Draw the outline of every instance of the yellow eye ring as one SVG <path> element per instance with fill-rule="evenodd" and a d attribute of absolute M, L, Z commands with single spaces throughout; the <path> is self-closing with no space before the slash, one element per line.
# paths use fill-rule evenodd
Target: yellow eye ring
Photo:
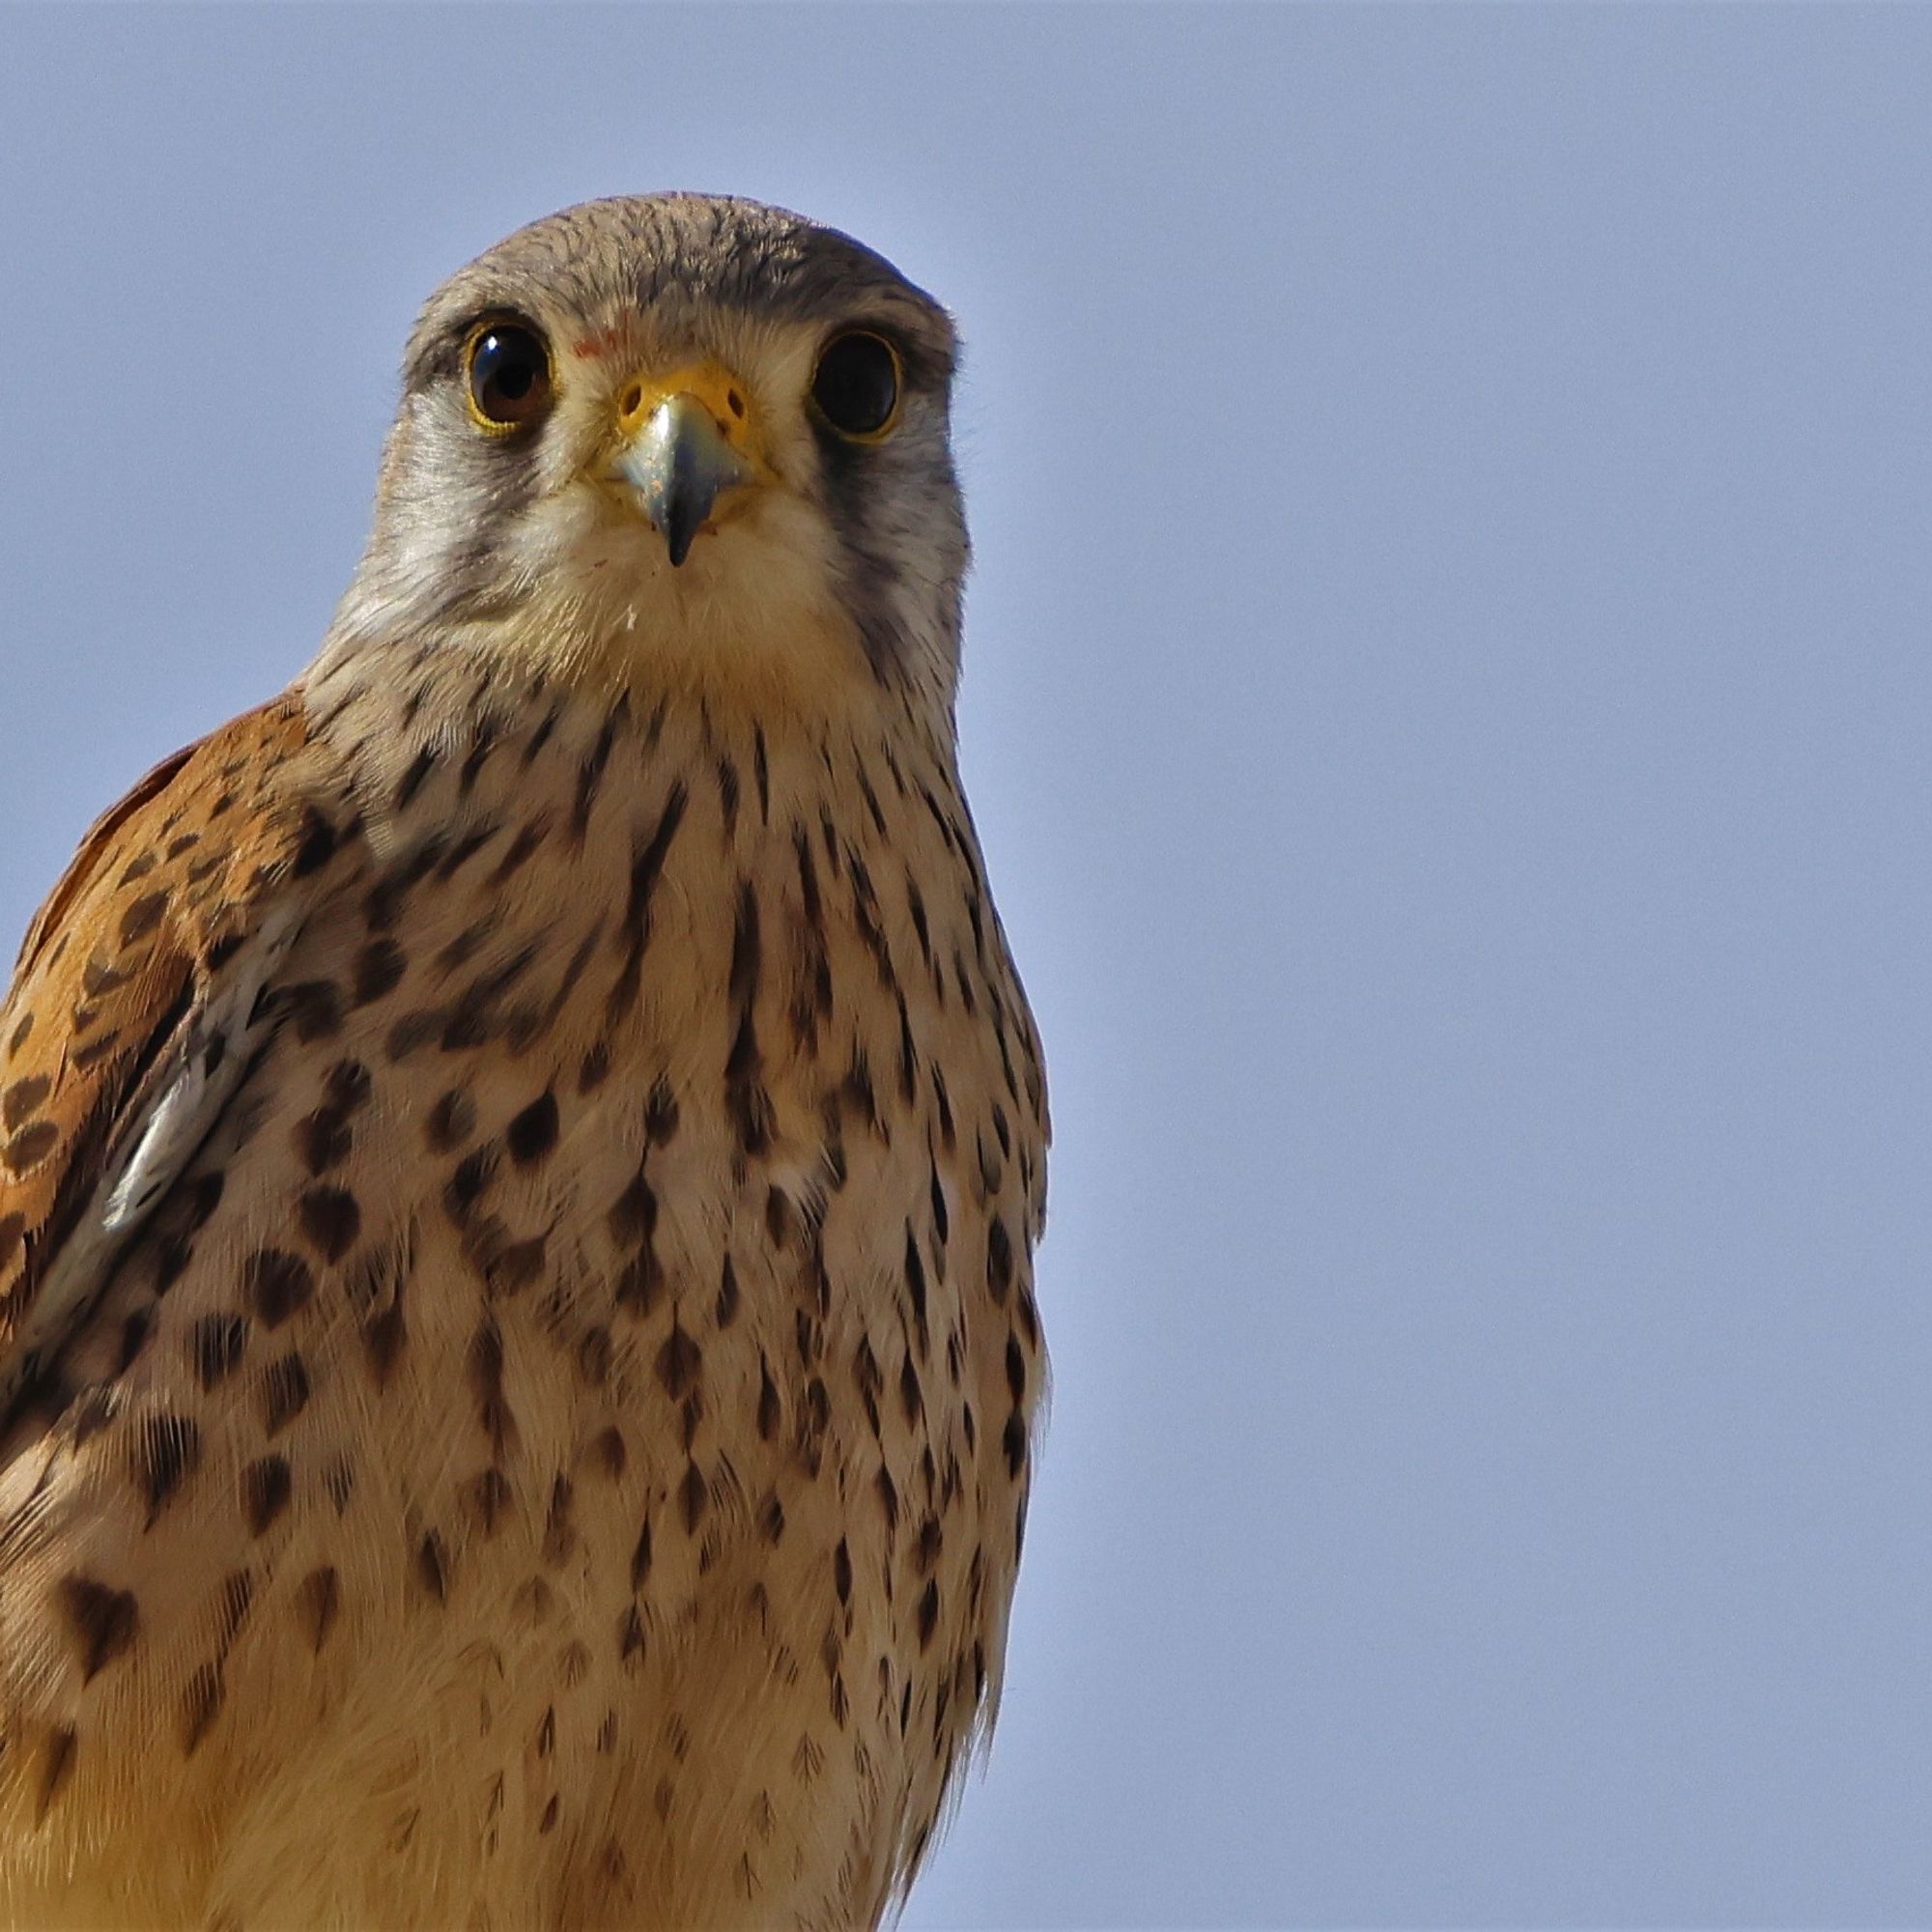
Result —
<path fill-rule="evenodd" d="M 812 378 L 810 395 L 819 414 L 841 437 L 857 442 L 878 442 L 892 434 L 901 416 L 903 397 L 903 365 L 897 349 L 885 337 L 869 329 L 850 329 L 834 336 L 821 352 Z"/>
<path fill-rule="evenodd" d="M 501 438 L 534 427 L 549 412 L 554 395 L 550 352 L 541 332 L 515 317 L 497 317 L 478 323 L 467 337 L 463 357 L 466 401 L 472 419 L 487 435 Z"/>

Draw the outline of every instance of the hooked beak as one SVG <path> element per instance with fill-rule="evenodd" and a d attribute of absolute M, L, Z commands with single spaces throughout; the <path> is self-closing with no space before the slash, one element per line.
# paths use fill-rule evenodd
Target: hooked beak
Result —
<path fill-rule="evenodd" d="M 632 383 L 619 406 L 618 428 L 620 441 L 607 472 L 612 484 L 646 516 L 665 540 L 670 565 L 681 566 L 722 497 L 761 474 L 753 430 L 738 380 L 714 365 L 689 366 L 654 384 Z"/>

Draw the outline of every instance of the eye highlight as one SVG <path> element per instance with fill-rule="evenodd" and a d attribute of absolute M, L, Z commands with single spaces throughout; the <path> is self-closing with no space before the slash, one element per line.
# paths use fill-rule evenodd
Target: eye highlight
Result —
<path fill-rule="evenodd" d="M 897 419 L 902 374 L 898 355 L 885 338 L 867 330 L 852 330 L 834 338 L 821 354 L 811 385 L 812 400 L 829 424 L 843 436 L 857 440 L 879 440 L 889 433 Z"/>
<path fill-rule="evenodd" d="M 471 415 L 486 432 L 500 436 L 535 424 L 548 412 L 553 398 L 549 351 L 541 335 L 524 323 L 502 320 L 481 324 L 471 332 L 465 353 L 467 396 Z"/>

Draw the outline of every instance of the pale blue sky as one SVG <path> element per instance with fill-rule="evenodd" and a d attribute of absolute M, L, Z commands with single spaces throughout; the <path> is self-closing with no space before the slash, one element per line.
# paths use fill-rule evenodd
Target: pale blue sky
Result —
<path fill-rule="evenodd" d="M 934 1926 L 1932 1921 L 1932 1087 L 1927 732 L 1932 724 L 1932 14 L 1921 8 L 1526 6 L 1107 11 L 8 10 L 0 51 L 2 925 L 12 941 L 90 817 L 157 755 L 281 685 L 308 656 L 359 547 L 403 331 L 437 279 L 516 223 L 584 195 L 684 185 L 775 198 L 861 234 L 957 310 L 970 351 L 959 420 L 979 562 L 970 601 L 964 756 L 999 895 L 1048 1039 L 1059 1140 L 1041 1291 L 1058 1374 L 999 1742 L 908 1921 Z"/>

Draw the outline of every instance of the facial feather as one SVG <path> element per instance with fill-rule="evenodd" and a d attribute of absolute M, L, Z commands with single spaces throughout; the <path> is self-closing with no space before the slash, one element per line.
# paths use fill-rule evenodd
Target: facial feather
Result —
<path fill-rule="evenodd" d="M 945 313 L 879 257 L 840 235 L 754 204 L 678 198 L 593 204 L 519 232 L 449 281 L 427 305 L 407 353 L 404 402 L 385 455 L 374 533 L 319 668 L 324 680 L 354 657 L 360 641 L 411 629 L 452 629 L 475 650 L 604 692 L 664 682 L 730 703 L 838 713 L 873 686 L 914 694 L 938 722 L 949 712 L 957 676 L 960 589 L 969 553 L 948 436 L 955 338 Z M 706 358 L 742 378 L 774 474 L 674 570 L 648 527 L 595 482 L 618 396 L 635 373 Z M 552 347 L 555 406 L 534 436 L 481 436 L 463 396 L 462 343 L 490 315 L 525 317 Z M 891 334 L 904 372 L 903 408 L 890 439 L 866 444 L 839 438 L 810 406 L 813 367 L 828 339 L 860 327 Z"/>

